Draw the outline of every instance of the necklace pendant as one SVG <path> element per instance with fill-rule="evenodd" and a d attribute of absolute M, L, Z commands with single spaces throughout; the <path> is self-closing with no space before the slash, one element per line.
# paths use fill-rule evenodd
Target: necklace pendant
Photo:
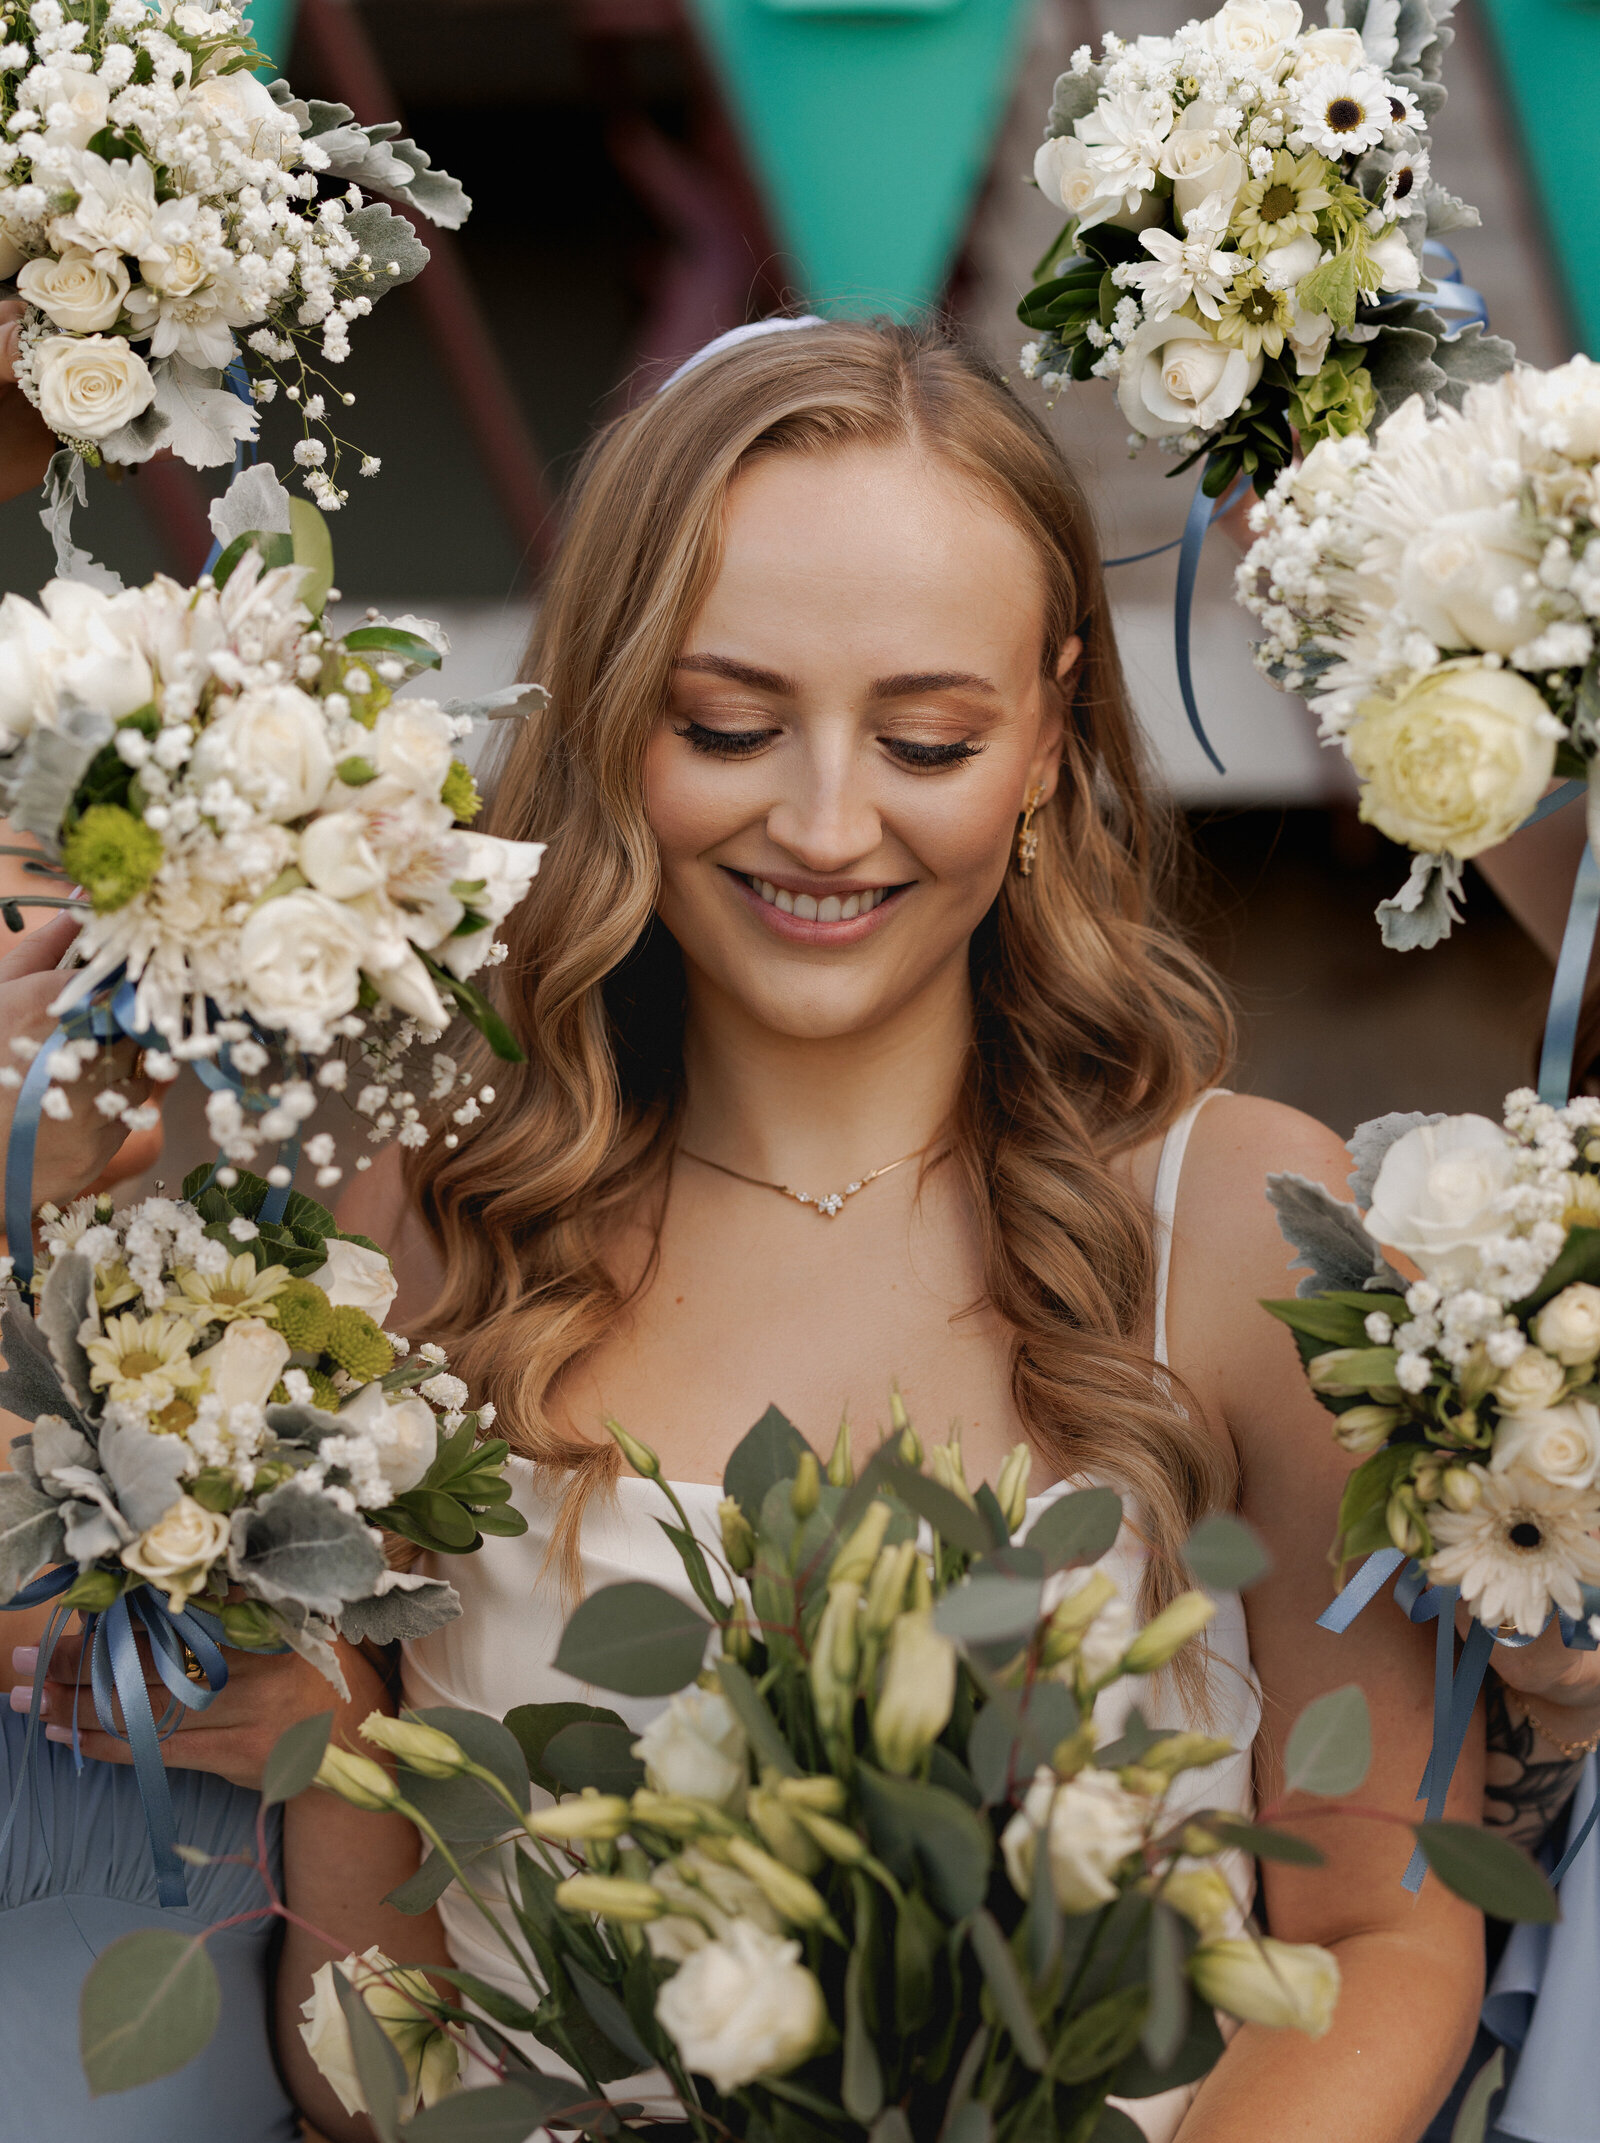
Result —
<path fill-rule="evenodd" d="M 845 1202 L 846 1193 L 831 1193 L 824 1197 L 817 1198 L 813 1201 L 819 1214 L 830 1218 L 836 1216 Z"/>

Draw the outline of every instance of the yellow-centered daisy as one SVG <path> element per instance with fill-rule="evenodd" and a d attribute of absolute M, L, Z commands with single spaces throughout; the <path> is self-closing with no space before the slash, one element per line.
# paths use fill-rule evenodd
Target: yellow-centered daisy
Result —
<path fill-rule="evenodd" d="M 165 1408 L 180 1391 L 193 1388 L 199 1379 L 189 1354 L 197 1335 L 188 1320 L 162 1312 L 144 1318 L 128 1312 L 108 1318 L 102 1335 L 87 1342 L 92 1387 L 104 1390 L 113 1401 L 142 1405 L 151 1412 Z"/>
<path fill-rule="evenodd" d="M 1236 204 L 1231 232 L 1242 249 L 1261 252 L 1270 250 L 1301 234 L 1315 235 L 1318 212 L 1331 206 L 1333 197 L 1323 182 L 1328 172 L 1324 158 L 1312 152 L 1297 157 L 1283 148 L 1275 153 L 1271 171 L 1246 183 Z"/>
<path fill-rule="evenodd" d="M 181 1298 L 178 1305 L 204 1322 L 228 1323 L 240 1317 L 272 1317 L 271 1302 L 290 1277 L 287 1267 L 276 1264 L 259 1269 L 248 1252 L 233 1257 L 222 1272 L 207 1276 L 188 1268 L 175 1275 Z"/>
<path fill-rule="evenodd" d="M 1219 340 L 1241 349 L 1247 358 L 1279 355 L 1293 320 L 1287 295 L 1266 285 L 1254 263 L 1234 278 L 1223 301 L 1214 330 Z"/>

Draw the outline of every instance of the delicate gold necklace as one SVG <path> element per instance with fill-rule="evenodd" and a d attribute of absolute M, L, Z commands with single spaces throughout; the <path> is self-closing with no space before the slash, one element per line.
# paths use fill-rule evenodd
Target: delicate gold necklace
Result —
<path fill-rule="evenodd" d="M 849 1183 L 841 1190 L 821 1195 L 798 1190 L 780 1182 L 757 1178 L 701 1155 L 679 1148 L 681 1157 L 707 1167 L 749 1185 L 771 1190 L 828 1218 L 836 1217 L 847 1200 L 889 1173 L 926 1153 L 933 1140 L 923 1147 L 890 1162 Z"/>

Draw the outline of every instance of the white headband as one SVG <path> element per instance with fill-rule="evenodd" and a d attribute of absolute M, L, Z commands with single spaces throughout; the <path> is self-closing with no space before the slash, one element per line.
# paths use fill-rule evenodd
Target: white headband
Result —
<path fill-rule="evenodd" d="M 826 324 L 819 316 L 807 315 L 799 317 L 778 316 L 737 327 L 715 337 L 681 364 L 662 382 L 658 392 L 670 387 L 704 362 L 749 340 L 791 330 L 808 328 Z"/>

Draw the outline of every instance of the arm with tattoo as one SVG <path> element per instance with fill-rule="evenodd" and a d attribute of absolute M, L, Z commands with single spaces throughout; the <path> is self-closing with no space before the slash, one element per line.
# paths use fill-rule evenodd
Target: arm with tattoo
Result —
<path fill-rule="evenodd" d="M 1585 1758 L 1565 1756 L 1544 1738 L 1531 1716 L 1507 1699 L 1506 1687 L 1492 1672 L 1486 1685 L 1487 1733 L 1484 1822 L 1530 1852 L 1536 1852 L 1561 1816 L 1576 1787 Z"/>

